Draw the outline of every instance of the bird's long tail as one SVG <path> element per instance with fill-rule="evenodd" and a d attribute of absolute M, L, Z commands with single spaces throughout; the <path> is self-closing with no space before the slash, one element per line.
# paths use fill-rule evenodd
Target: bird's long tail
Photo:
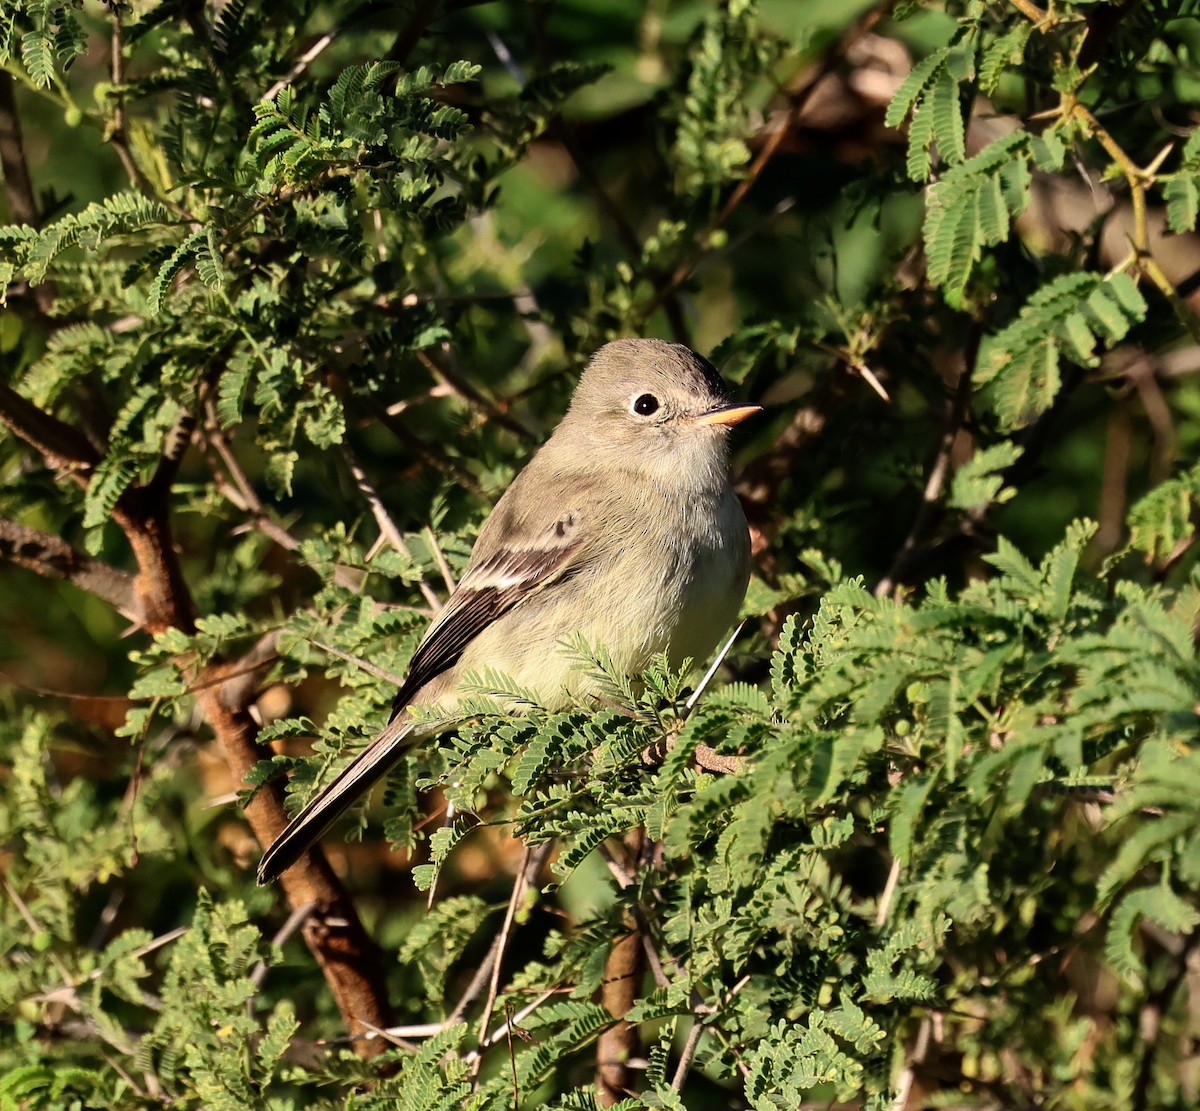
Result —
<path fill-rule="evenodd" d="M 260 885 L 269 883 L 294 864 L 313 843 L 360 797 L 369 791 L 391 768 L 405 751 L 433 731 L 427 726 L 419 726 L 404 715 L 394 719 L 360 755 L 296 815 L 263 856 L 258 867 L 257 881 Z"/>

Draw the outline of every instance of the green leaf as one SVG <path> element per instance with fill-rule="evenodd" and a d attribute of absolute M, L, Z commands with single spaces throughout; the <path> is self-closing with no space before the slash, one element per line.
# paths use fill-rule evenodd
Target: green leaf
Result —
<path fill-rule="evenodd" d="M 992 504 L 1002 504 L 1016 494 L 1014 489 L 1003 487 L 1003 473 L 1022 455 L 1022 449 L 1011 441 L 1003 441 L 978 451 L 954 473 L 947 503 L 950 508 L 969 511 Z"/>
<path fill-rule="evenodd" d="M 987 395 L 1004 429 L 1014 429 L 1050 407 L 1061 384 L 1059 361 L 1065 357 L 1091 367 L 1098 363 L 1097 344 L 1103 349 L 1124 338 L 1130 328 L 1145 317 L 1147 307 L 1131 277 L 1122 272 L 1106 277 L 1090 272 L 1059 276 L 1030 297 L 1014 322 L 984 340 L 979 357 L 976 378 L 979 385 L 991 385 Z"/>
<path fill-rule="evenodd" d="M 1016 132 L 995 141 L 972 158 L 948 169 L 930 189 L 923 232 L 931 283 L 959 293 L 966 285 L 985 248 L 1008 239 L 1012 218 L 1020 214 L 1028 203 L 1029 176 L 1028 165 L 1028 134 Z"/>
<path fill-rule="evenodd" d="M 1163 192 L 1167 205 L 1168 224 L 1173 232 L 1180 234 L 1194 230 L 1200 210 L 1200 130 L 1194 130 L 1183 148 L 1180 167 L 1172 174 L 1160 176 L 1167 183 Z"/>
<path fill-rule="evenodd" d="M 1130 534 L 1129 547 L 1144 554 L 1147 560 L 1164 560 L 1173 554 L 1179 546 L 1194 535 L 1194 519 L 1200 503 L 1200 463 L 1187 471 L 1158 485 L 1134 504 L 1127 515 Z"/>

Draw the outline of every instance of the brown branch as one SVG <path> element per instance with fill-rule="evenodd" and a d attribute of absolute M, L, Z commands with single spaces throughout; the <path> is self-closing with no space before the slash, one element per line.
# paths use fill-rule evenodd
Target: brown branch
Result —
<path fill-rule="evenodd" d="M 597 1041 L 596 1096 L 599 1107 L 611 1107 L 629 1095 L 631 1083 L 629 1061 L 636 1053 L 640 1045 L 637 1027 L 623 1020 L 623 1016 L 634 1006 L 643 971 L 644 953 L 638 930 L 634 928 L 614 941 L 605 964 L 601 1002 L 610 1015 L 619 1020 L 601 1033 Z"/>
<path fill-rule="evenodd" d="M 366 501 L 381 532 L 391 546 L 406 557 L 416 567 L 416 562 L 400 531 L 391 519 L 378 493 L 347 442 L 343 441 L 341 447 L 342 453 L 356 485 Z M 436 615 L 442 608 L 444 604 L 422 574 L 418 573 L 417 584 L 423 596 Z"/>
<path fill-rule="evenodd" d="M 1101 59 L 1111 37 L 1125 17 L 1139 6 L 1139 0 L 1120 0 L 1119 3 L 1084 10 L 1087 32 L 1079 52 L 1077 64 L 1081 71 L 1085 71 Z"/>
<path fill-rule="evenodd" d="M 1150 1105 L 1156 1051 L 1162 1039 L 1160 1035 L 1162 1020 L 1189 974 L 1195 971 L 1193 959 L 1200 944 L 1200 931 L 1194 930 L 1186 938 L 1175 957 L 1176 967 L 1161 986 L 1148 994 L 1140 1016 L 1140 1033 L 1144 1046 L 1131 1101 L 1132 1111 L 1142 1111 Z"/>
<path fill-rule="evenodd" d="M 304 924 L 302 934 L 324 975 L 351 1036 L 391 1024 L 382 953 L 361 924 L 349 895 L 319 848 L 313 847 L 280 881 L 292 910 L 311 904 L 315 908 Z M 192 603 L 172 535 L 165 490 L 136 487 L 121 498 L 114 515 L 131 544 L 139 567 L 139 593 L 146 608 L 146 627 L 152 631 L 173 627 L 189 631 L 193 626 Z M 258 728 L 245 705 L 231 705 L 222 692 L 223 680 L 231 665 L 216 660 L 205 666 L 198 678 L 203 687 L 196 695 L 198 705 L 221 745 L 234 782 L 243 782 L 266 752 L 256 741 Z M 272 783 L 258 790 L 245 808 L 246 820 L 264 849 L 280 835 L 288 822 L 282 784 Z M 363 1038 L 354 1042 L 360 1054 L 375 1055 L 383 1049 L 381 1041 Z"/>
<path fill-rule="evenodd" d="M 124 617 L 137 624 L 142 623 L 143 611 L 136 592 L 134 576 L 83 554 L 59 538 L 7 519 L 0 519 L 0 559 L 26 568 L 44 577 L 66 581 L 108 602 Z"/>
<path fill-rule="evenodd" d="M 0 380 L 0 423 L 36 449 L 50 467 L 84 482 L 101 457 L 87 439 L 73 427 L 41 409 Z"/>
<path fill-rule="evenodd" d="M 580 177 L 598 205 L 602 215 L 611 225 L 633 264 L 638 267 L 643 254 L 643 245 L 632 225 L 584 158 L 575 139 L 560 116 L 557 116 L 548 129 L 550 136 L 557 140 L 570 159 Z M 666 313 L 674 341 L 691 346 L 691 338 L 677 295 L 677 287 L 662 296 L 659 303 Z M 657 288 L 669 279 L 660 270 L 647 275 Z"/>
<path fill-rule="evenodd" d="M 456 395 L 470 406 L 479 410 L 489 419 L 492 419 L 527 442 L 535 440 L 533 433 L 510 415 L 499 408 L 495 402 L 488 399 L 443 362 L 436 359 L 427 351 L 417 351 L 417 358 L 441 384 L 448 386 Z"/>
<path fill-rule="evenodd" d="M 704 1032 L 704 1026 L 702 1020 L 698 1016 L 693 1019 L 693 1024 L 680 1054 L 680 1058 L 670 1086 L 677 1092 L 681 1091 L 695 1056 L 701 1038 Z"/>
<path fill-rule="evenodd" d="M 5 192 L 11 223 L 40 227 L 40 216 L 25 154 L 21 124 L 15 100 L 14 80 L 10 74 L 0 71 L 0 168 L 3 172 Z"/>
<path fill-rule="evenodd" d="M 312 911 L 303 923 L 302 936 L 321 969 L 358 1052 L 371 1057 L 387 1048 L 381 1040 L 359 1037 L 374 1028 L 390 1026 L 391 1011 L 386 996 L 386 980 L 382 952 L 364 928 L 345 889 L 321 849 L 314 847 L 279 879 L 293 912 L 312 903 Z M 225 706 L 218 687 L 200 693 L 196 698 L 205 717 L 220 742 L 233 778 L 240 783 L 265 753 L 255 741 L 257 726 L 246 709 L 234 710 Z M 260 788 L 245 808 L 245 816 L 258 842 L 265 847 L 271 844 L 287 825 L 282 785 L 275 783 Z"/>
<path fill-rule="evenodd" d="M 907 1060 L 896 1085 L 896 1092 L 890 1111 L 906 1111 L 913 1088 L 917 1068 L 923 1064 L 928 1054 L 932 1030 L 932 1019 L 927 1015 L 922 1018 L 913 1049 Z"/>
<path fill-rule="evenodd" d="M 350 897 L 319 848 L 313 848 L 280 881 L 293 911 L 311 902 L 315 909 L 302 928 L 305 941 L 319 964 L 351 1035 L 391 1024 L 382 954 L 362 925 Z M 131 487 L 120 498 L 112 514 L 131 546 L 139 572 L 132 586 L 143 626 L 153 634 L 173 627 L 190 633 L 194 628 L 193 602 L 178 557 L 169 514 L 169 482 Z M 256 743 L 258 728 L 245 704 L 228 698 L 223 691 L 225 680 L 239 674 L 237 667 L 214 659 L 197 674 L 197 704 L 222 747 L 233 780 L 241 783 L 267 752 Z M 0 420 L 39 451 L 51 466 L 82 481 L 96 462 L 95 450 L 74 430 L 0 383 Z M 271 844 L 288 824 L 282 785 L 274 782 L 258 790 L 245 808 L 246 819 L 262 847 Z M 359 1039 L 355 1043 L 361 1053 L 372 1056 L 383 1048 L 379 1040 Z"/>
<path fill-rule="evenodd" d="M 40 228 L 41 216 L 27 162 L 20 118 L 15 97 L 15 81 L 10 73 L 0 70 L 0 174 L 3 178 L 10 222 Z M 27 296 L 35 312 L 45 324 L 51 312 L 56 296 L 56 287 L 52 281 L 44 281 L 36 286 L 23 283 L 14 286 L 12 293 Z"/>
<path fill-rule="evenodd" d="M 614 1019 L 620 1020 L 602 1032 L 597 1041 L 597 1063 L 595 1081 L 597 1103 L 602 1107 L 611 1107 L 629 1094 L 631 1082 L 629 1062 L 638 1052 L 640 1045 L 637 1027 L 623 1020 L 635 1003 L 645 968 L 645 955 L 637 916 L 629 912 L 626 916 L 627 932 L 614 941 L 607 957 L 599 1001 Z M 626 834 L 624 841 L 632 858 L 642 857 L 644 848 L 649 847 L 644 830 L 638 827 Z"/>
<path fill-rule="evenodd" d="M 110 43 L 110 74 L 112 87 L 113 111 L 104 137 L 116 152 L 129 179 L 141 193 L 156 200 L 184 219 L 194 221 L 194 217 L 182 206 L 170 198 L 162 195 L 139 165 L 128 146 L 124 100 L 123 18 L 121 5 L 113 4 L 109 7 L 112 14 L 112 27 Z"/>
<path fill-rule="evenodd" d="M 205 403 L 206 417 L 203 433 L 204 446 L 216 454 L 225 472 L 209 457 L 209 464 L 218 490 L 237 508 L 249 517 L 249 524 L 285 551 L 292 553 L 300 549 L 300 541 L 275 521 L 268 512 L 239 463 L 217 418 L 211 399 Z M 361 587 L 361 574 L 353 569 L 339 565 L 333 572 L 333 581 L 349 590 L 356 591 Z"/>
<path fill-rule="evenodd" d="M 1010 0 L 1012 6 L 1022 13 L 1025 17 L 1036 25 L 1042 25 L 1046 23 L 1048 13 L 1044 10 L 1038 7 L 1029 0 Z"/>
<path fill-rule="evenodd" d="M 421 0 L 416 6 L 406 25 L 402 28 L 387 55 L 389 61 L 405 61 L 418 44 L 430 24 L 437 15 L 441 0 Z"/>
<path fill-rule="evenodd" d="M 656 946 L 648 919 L 630 891 L 630 909 L 637 921 L 646 958 L 657 987 L 664 990 L 669 987 L 670 982 L 666 974 L 662 957 Z M 615 878 L 622 893 L 632 888 L 635 883 L 634 875 L 608 848 L 606 844 L 602 843 L 598 847 L 599 854 Z"/>

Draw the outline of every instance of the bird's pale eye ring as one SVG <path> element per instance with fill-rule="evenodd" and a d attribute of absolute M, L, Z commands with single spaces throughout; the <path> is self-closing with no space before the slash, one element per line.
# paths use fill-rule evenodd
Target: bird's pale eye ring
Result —
<path fill-rule="evenodd" d="M 633 402 L 632 407 L 633 412 L 641 416 L 649 416 L 655 413 L 660 407 L 660 403 L 657 397 L 649 393 L 643 393 L 636 398 Z"/>

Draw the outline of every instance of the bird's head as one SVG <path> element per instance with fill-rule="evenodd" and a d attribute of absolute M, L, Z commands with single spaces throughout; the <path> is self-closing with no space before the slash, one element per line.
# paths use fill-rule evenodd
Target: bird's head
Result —
<path fill-rule="evenodd" d="M 561 427 L 571 430 L 570 441 L 616 465 L 665 482 L 705 487 L 724 484 L 728 467 L 728 429 L 761 410 L 759 406 L 731 402 L 728 389 L 712 364 L 685 346 L 654 339 L 624 339 L 607 344 L 598 351 L 580 379 Z"/>

